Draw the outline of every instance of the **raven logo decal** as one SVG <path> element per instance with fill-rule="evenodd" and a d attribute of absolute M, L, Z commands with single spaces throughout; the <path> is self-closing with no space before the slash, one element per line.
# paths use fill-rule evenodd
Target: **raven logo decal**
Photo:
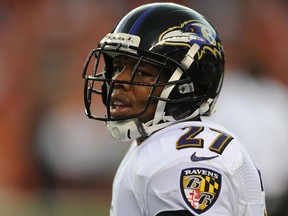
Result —
<path fill-rule="evenodd" d="M 215 30 L 202 23 L 197 20 L 189 20 L 177 26 L 172 27 L 168 29 L 161 34 L 159 38 L 159 42 L 163 44 L 176 45 L 181 45 L 191 47 L 195 42 L 200 46 L 200 50 L 198 52 L 198 59 L 201 59 L 204 53 L 208 51 L 212 53 L 216 58 L 218 57 L 222 58 L 221 52 L 223 51 L 222 45 Z"/>

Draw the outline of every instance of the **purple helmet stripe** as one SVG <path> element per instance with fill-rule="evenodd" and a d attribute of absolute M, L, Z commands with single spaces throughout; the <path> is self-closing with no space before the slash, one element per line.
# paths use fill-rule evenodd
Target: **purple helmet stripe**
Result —
<path fill-rule="evenodd" d="M 136 34 L 137 31 L 139 27 L 147 15 L 148 15 L 157 7 L 159 6 L 155 6 L 147 10 L 143 13 L 141 15 L 136 21 L 131 28 L 129 32 L 129 34 Z"/>

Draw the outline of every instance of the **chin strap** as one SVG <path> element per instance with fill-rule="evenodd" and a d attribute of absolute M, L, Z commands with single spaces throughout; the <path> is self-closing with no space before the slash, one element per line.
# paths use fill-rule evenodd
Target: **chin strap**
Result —
<path fill-rule="evenodd" d="M 129 119 L 131 120 L 119 121 L 107 121 L 106 124 L 108 131 L 112 137 L 120 141 L 128 141 L 136 139 L 140 137 L 144 137 L 147 136 L 146 132 L 143 127 L 143 124 L 141 123 L 136 119 Z"/>

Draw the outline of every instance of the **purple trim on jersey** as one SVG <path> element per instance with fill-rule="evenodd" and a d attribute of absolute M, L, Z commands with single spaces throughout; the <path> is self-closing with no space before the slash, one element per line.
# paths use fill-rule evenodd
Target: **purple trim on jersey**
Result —
<path fill-rule="evenodd" d="M 136 21 L 131 28 L 129 32 L 129 34 L 131 34 L 135 35 L 138 29 L 147 15 L 148 15 L 155 9 L 156 9 L 157 6 L 155 6 L 147 10 L 143 13 L 141 15 Z"/>

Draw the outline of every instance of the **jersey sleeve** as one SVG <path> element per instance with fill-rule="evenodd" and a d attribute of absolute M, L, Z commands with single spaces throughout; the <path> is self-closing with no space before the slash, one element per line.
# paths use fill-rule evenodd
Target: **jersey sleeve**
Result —
<path fill-rule="evenodd" d="M 239 140 L 234 136 L 230 136 L 230 133 L 210 127 L 204 127 L 200 126 L 186 127 L 173 133 L 164 134 L 156 142 L 151 144 L 149 150 L 147 150 L 150 154 L 144 154 L 142 161 L 148 163 L 146 158 L 154 158 L 153 162 L 149 160 L 154 166 L 144 166 L 149 168 L 149 172 L 140 172 L 139 178 L 145 176 L 144 193 L 138 193 L 144 196 L 143 201 L 144 209 L 147 210 L 147 215 L 155 216 L 159 215 L 163 212 L 185 212 L 189 211 L 191 215 L 212 216 L 234 215 L 241 216 L 263 216 L 265 211 L 265 198 L 260 176 L 258 171 L 246 150 L 242 146 Z M 151 153 L 159 155 L 150 157 Z"/>

